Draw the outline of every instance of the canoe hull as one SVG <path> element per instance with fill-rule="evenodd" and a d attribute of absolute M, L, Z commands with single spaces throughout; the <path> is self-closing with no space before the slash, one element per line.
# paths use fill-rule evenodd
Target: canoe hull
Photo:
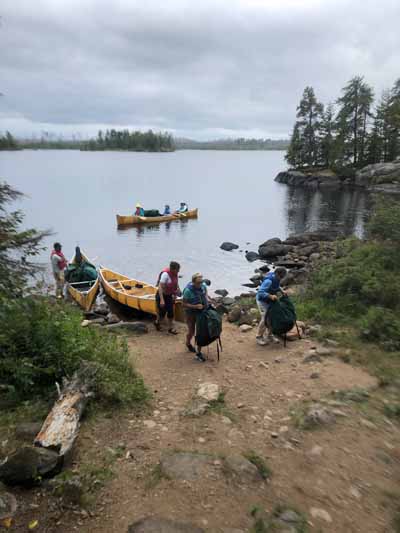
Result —
<path fill-rule="evenodd" d="M 162 216 L 154 217 L 127 216 L 120 215 L 116 215 L 117 223 L 118 226 L 127 225 L 133 225 L 154 223 L 160 223 L 172 221 L 191 219 L 198 217 L 198 209 L 193 209 L 184 214 L 178 214 Z"/>
<path fill-rule="evenodd" d="M 78 304 L 84 311 L 90 311 L 91 307 L 92 307 L 98 293 L 100 286 L 99 278 L 93 282 L 88 282 L 88 285 L 92 285 L 87 290 L 83 291 L 78 289 L 78 284 L 68 284 L 68 292 L 70 295 Z"/>
<path fill-rule="evenodd" d="M 78 304 L 84 311 L 90 311 L 91 307 L 92 307 L 98 293 L 100 286 L 100 282 L 98 277 L 95 281 L 84 283 L 67 283 L 67 289 L 69 294 Z M 82 258 L 86 261 L 91 262 L 85 254 L 81 252 Z M 70 263 L 75 263 L 75 256 L 74 256 Z"/>
<path fill-rule="evenodd" d="M 104 268 L 99 270 L 99 277 L 105 293 L 111 298 L 121 304 L 134 309 L 156 316 L 157 314 L 155 296 L 157 291 L 157 287 L 128 277 L 110 270 Z M 175 303 L 175 320 L 184 322 L 184 314 L 181 300 Z"/>

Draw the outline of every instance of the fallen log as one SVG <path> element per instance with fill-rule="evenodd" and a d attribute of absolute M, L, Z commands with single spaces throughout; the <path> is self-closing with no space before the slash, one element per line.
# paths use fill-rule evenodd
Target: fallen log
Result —
<path fill-rule="evenodd" d="M 80 419 L 89 399 L 93 395 L 92 391 L 95 379 L 96 369 L 93 365 L 85 364 L 75 373 L 70 381 L 63 379 L 63 386 L 58 398 L 34 441 L 34 445 L 49 449 L 55 450 L 59 455 L 63 457 L 71 450 L 79 431 Z"/>

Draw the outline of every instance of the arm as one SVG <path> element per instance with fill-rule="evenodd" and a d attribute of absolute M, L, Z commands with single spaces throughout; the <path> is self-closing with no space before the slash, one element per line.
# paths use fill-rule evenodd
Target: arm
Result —
<path fill-rule="evenodd" d="M 269 280 L 266 280 L 262 283 L 258 292 L 259 296 L 259 299 L 263 301 L 274 301 L 278 298 L 274 295 L 271 295 L 269 292 L 270 289 L 272 284 L 272 281 L 268 279 Z"/>
<path fill-rule="evenodd" d="M 165 306 L 164 296 L 163 291 L 164 285 L 163 283 L 159 283 L 158 292 L 160 299 L 160 306 L 163 307 Z"/>

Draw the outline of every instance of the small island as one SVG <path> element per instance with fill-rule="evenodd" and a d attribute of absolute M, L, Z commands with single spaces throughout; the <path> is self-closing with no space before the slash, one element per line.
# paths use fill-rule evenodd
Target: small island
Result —
<path fill-rule="evenodd" d="M 134 131 L 130 132 L 128 129 L 120 130 L 111 129 L 104 132 L 100 130 L 97 137 L 85 143 L 81 146 L 81 150 L 88 151 L 111 151 L 109 150 L 126 151 L 153 152 L 170 152 L 175 151 L 175 145 L 172 135 L 168 133 L 154 133 L 151 129 L 146 132 Z"/>
<path fill-rule="evenodd" d="M 285 157 L 290 166 L 289 170 L 280 172 L 275 179 L 279 183 L 315 189 L 321 187 L 360 187 L 373 191 L 400 192 L 400 78 L 396 81 L 391 89 L 384 91 L 379 102 L 374 107 L 374 92 L 372 87 L 364 81 L 364 77 L 356 76 L 350 80 L 342 90 L 342 94 L 336 101 L 325 106 L 317 100 L 313 87 L 305 88 L 297 110 L 296 120 L 291 137 L 289 146 Z"/>

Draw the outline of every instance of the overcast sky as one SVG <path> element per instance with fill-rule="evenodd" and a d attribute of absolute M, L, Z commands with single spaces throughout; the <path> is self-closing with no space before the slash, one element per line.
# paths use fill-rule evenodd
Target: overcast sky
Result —
<path fill-rule="evenodd" d="M 0 130 L 9 129 L 17 135 L 38 134 L 43 130 L 68 134 L 79 131 L 84 137 L 106 127 L 150 128 L 171 131 L 176 135 L 200 139 L 232 136 L 287 137 L 292 127 L 297 103 L 305 86 L 312 85 L 320 99 L 325 102 L 334 100 L 347 80 L 357 74 L 364 75 L 378 95 L 400 77 L 400 0 L 237 0 L 1 0 L 0 61 Z"/>

